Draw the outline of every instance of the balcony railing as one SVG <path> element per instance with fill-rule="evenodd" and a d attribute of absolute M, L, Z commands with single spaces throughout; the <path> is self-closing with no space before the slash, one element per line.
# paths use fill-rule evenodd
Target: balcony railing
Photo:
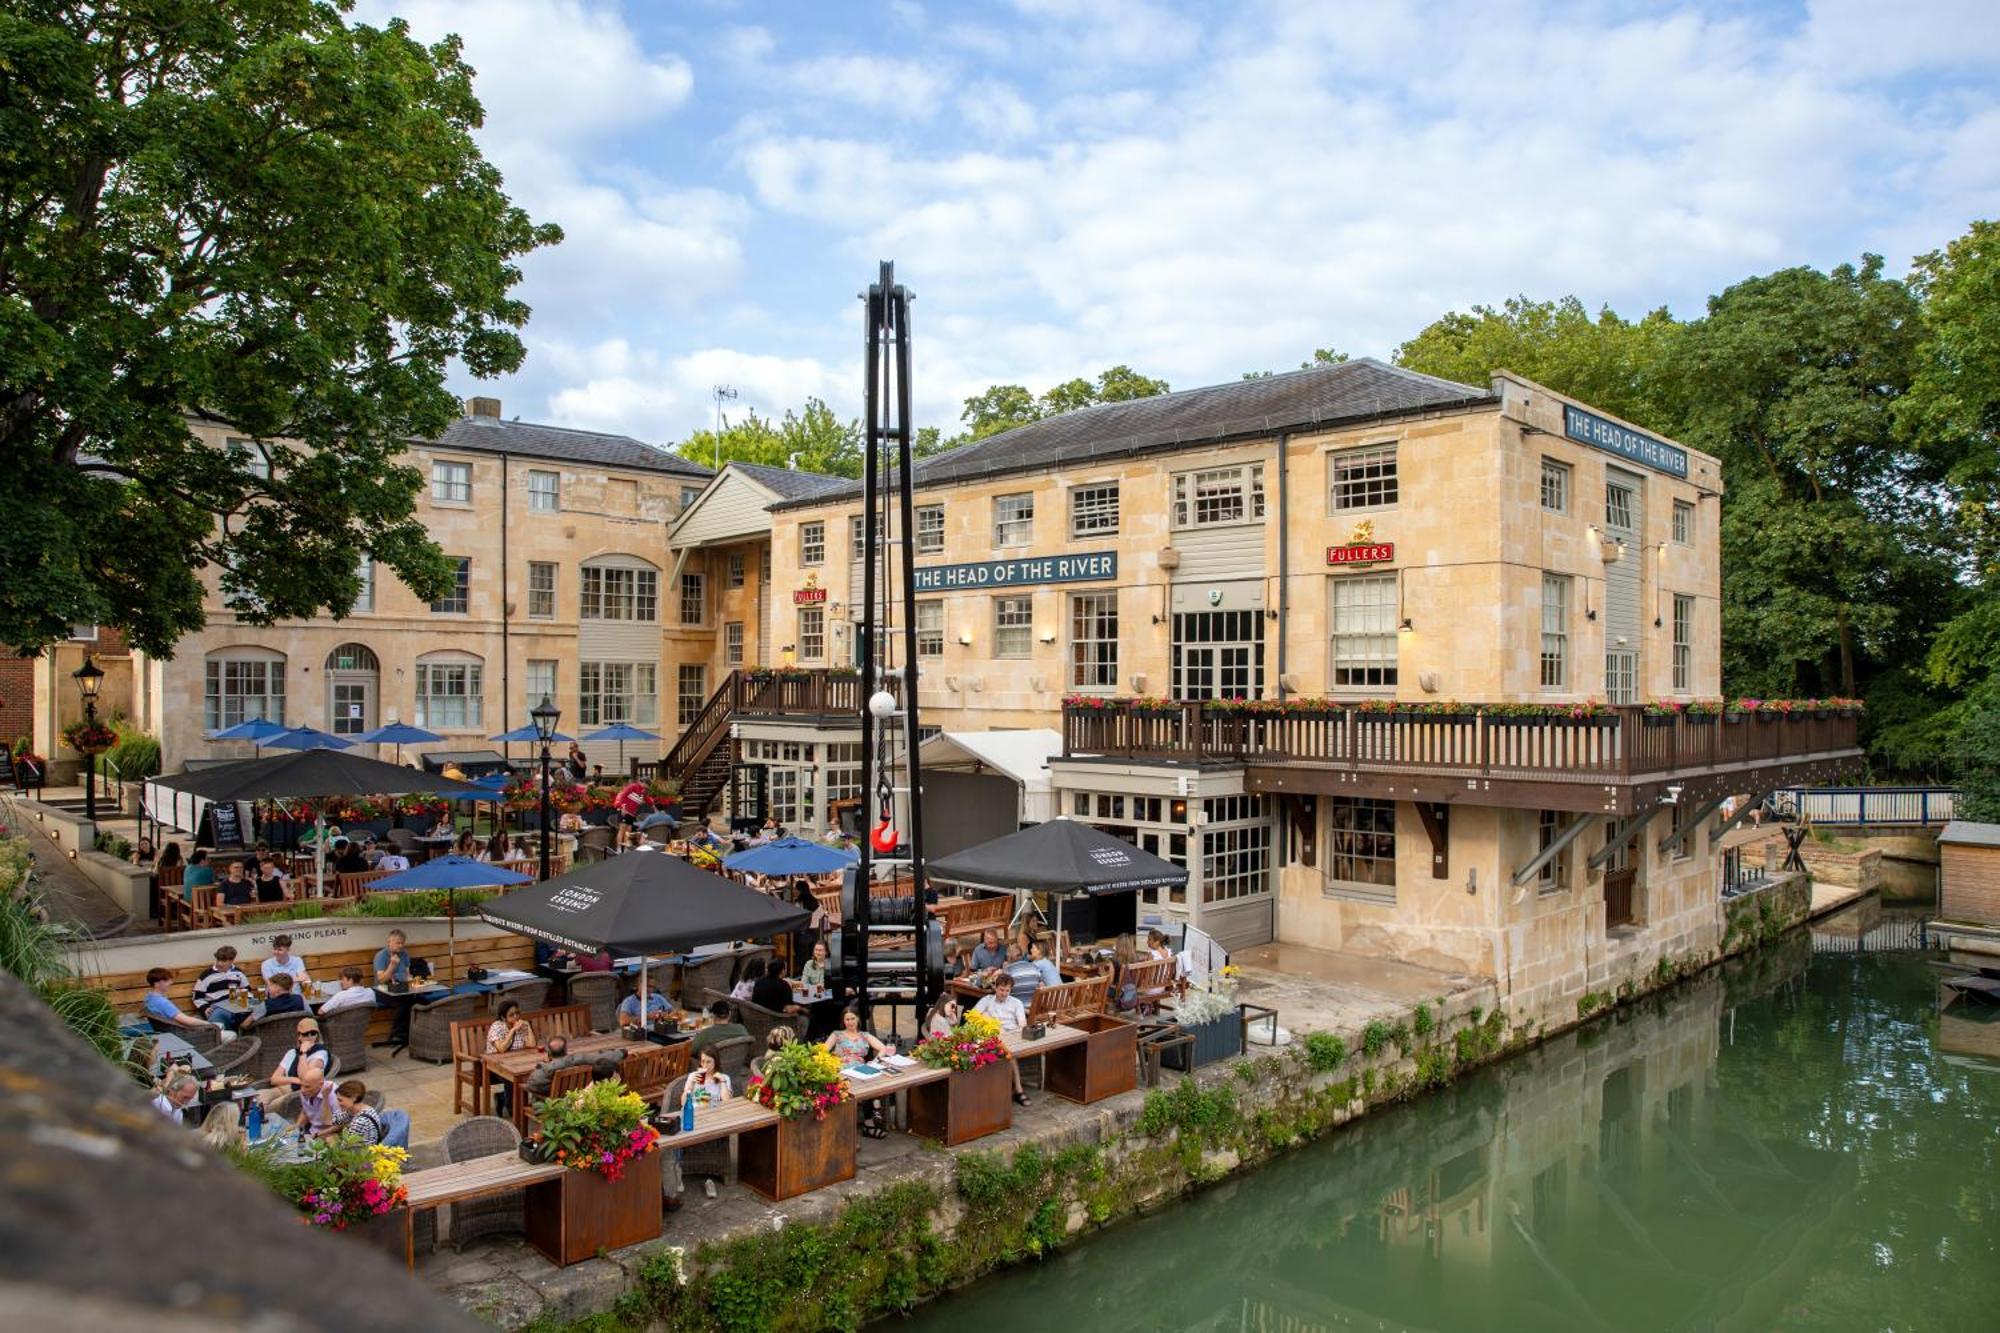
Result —
<path fill-rule="evenodd" d="M 731 691 L 734 712 L 745 714 L 781 715 L 788 714 L 835 716 L 845 714 L 858 715 L 861 705 L 861 678 L 853 672 L 822 669 L 796 669 L 775 671 L 745 670 L 734 672 L 726 687 Z M 900 696 L 900 681 L 892 671 L 879 685 Z"/>
<path fill-rule="evenodd" d="M 1417 773 L 1622 783 L 1685 771 L 1792 762 L 1803 757 L 1858 751 L 1856 717 L 1832 709 L 1763 714 L 1650 715 L 1641 707 L 1617 707 L 1589 717 L 1373 712 L 1349 708 L 1307 712 L 1260 713 L 1190 702 L 1145 708 L 1066 704 L 1063 721 L 1065 755 L 1190 762 L 1323 765 Z"/>

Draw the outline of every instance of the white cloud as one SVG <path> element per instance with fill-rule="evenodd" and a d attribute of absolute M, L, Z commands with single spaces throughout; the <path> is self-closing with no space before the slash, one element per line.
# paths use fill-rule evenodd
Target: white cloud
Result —
<path fill-rule="evenodd" d="M 712 346 L 673 357 L 648 348 L 637 348 L 621 337 L 585 346 L 558 344 L 550 348 L 552 364 L 565 383 L 546 400 L 546 419 L 565 425 L 616 432 L 663 444 L 683 438 L 692 430 L 712 426 L 714 419 L 713 389 L 719 385 L 735 389 L 737 396 L 723 404 L 729 419 L 741 421 L 751 410 L 768 418 L 780 418 L 788 408 L 795 410 L 809 397 L 824 397 L 840 411 L 852 414 L 845 381 L 812 357 L 781 357 Z"/>

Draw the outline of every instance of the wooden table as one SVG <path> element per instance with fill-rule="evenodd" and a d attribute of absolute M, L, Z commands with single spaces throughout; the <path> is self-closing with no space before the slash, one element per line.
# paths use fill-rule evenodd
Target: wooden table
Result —
<path fill-rule="evenodd" d="M 489 1084 L 495 1080 L 511 1087 L 512 1119 L 518 1129 L 525 1125 L 526 1098 L 521 1086 L 532 1072 L 549 1057 L 538 1047 L 499 1053 L 486 1053 L 481 1058 Z M 567 1053 L 594 1055 L 616 1051 L 621 1059 L 628 1050 L 643 1043 L 615 1034 L 591 1034 L 567 1038 Z"/>
<path fill-rule="evenodd" d="M 1062 1027 L 1081 1032 L 1084 1040 L 1049 1049 L 1044 1064 L 1043 1091 L 1079 1104 L 1088 1104 L 1136 1088 L 1138 1072 L 1138 1028 L 1134 1023 L 1110 1014 L 1090 1014 L 1076 1017 Z"/>
<path fill-rule="evenodd" d="M 414 1269 L 414 1219 L 417 1211 L 433 1209 L 445 1204 L 526 1187 L 539 1182 L 559 1180 L 568 1168 L 554 1163 L 528 1163 L 514 1153 L 504 1153 L 406 1174 L 402 1177 L 407 1196 L 404 1212 L 404 1253 L 407 1265 Z"/>

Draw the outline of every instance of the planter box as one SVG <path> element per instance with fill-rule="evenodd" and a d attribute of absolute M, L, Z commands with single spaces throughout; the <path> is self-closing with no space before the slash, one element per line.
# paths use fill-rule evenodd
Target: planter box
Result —
<path fill-rule="evenodd" d="M 525 1192 L 526 1235 L 530 1243 L 556 1266 L 567 1266 L 606 1252 L 660 1237 L 662 1213 L 660 1150 L 656 1149 L 628 1165 L 621 1179 L 613 1183 L 595 1172 L 567 1170 L 558 1178 L 528 1186 Z"/>
<path fill-rule="evenodd" d="M 1045 1056 L 1043 1087 L 1046 1092 L 1076 1103 L 1088 1104 L 1137 1087 L 1137 1026 L 1110 1014 L 1089 1014 L 1070 1018 L 1067 1025 L 1090 1034 L 1087 1041 L 1048 1051 Z"/>
<path fill-rule="evenodd" d="M 411 1266 L 413 1245 L 410 1211 L 405 1207 L 398 1207 L 384 1214 L 377 1215 L 353 1224 L 335 1234 L 354 1239 L 388 1254 L 400 1266 Z"/>
<path fill-rule="evenodd" d="M 843 1104 L 831 1111 L 825 1121 L 807 1117 L 780 1120 L 776 1125 L 743 1132 L 738 1137 L 738 1181 L 775 1202 L 854 1178 L 856 1168 L 857 1114 L 855 1106 Z"/>
<path fill-rule="evenodd" d="M 1239 1012 L 1228 1014 L 1204 1024 L 1181 1024 L 1182 1030 L 1195 1038 L 1193 1046 L 1187 1049 L 1173 1048 L 1162 1052 L 1162 1061 L 1166 1068 L 1186 1071 L 1240 1055 L 1243 1048 L 1243 1021 Z"/>
<path fill-rule="evenodd" d="M 1012 1061 L 1001 1060 L 977 1070 L 954 1070 L 947 1078 L 911 1087 L 906 1094 L 910 1132 L 952 1147 L 1012 1127 Z"/>

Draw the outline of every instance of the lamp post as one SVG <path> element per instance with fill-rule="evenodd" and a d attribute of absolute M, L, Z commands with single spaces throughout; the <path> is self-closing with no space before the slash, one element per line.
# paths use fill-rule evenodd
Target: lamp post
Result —
<path fill-rule="evenodd" d="M 550 824 L 551 744 L 561 712 L 546 695 L 542 700 L 530 713 L 540 744 L 541 783 L 539 812 L 541 837 L 540 842 L 539 876 L 542 881 L 549 879 L 551 863 L 550 851 L 552 830 Z"/>
<path fill-rule="evenodd" d="M 83 664 L 73 675 L 83 701 L 87 726 L 94 728 L 96 720 L 96 703 L 105 672 L 95 664 L 92 656 L 86 651 Z M 96 819 L 94 774 L 95 751 L 85 753 L 86 803 L 86 817 L 94 823 Z"/>

